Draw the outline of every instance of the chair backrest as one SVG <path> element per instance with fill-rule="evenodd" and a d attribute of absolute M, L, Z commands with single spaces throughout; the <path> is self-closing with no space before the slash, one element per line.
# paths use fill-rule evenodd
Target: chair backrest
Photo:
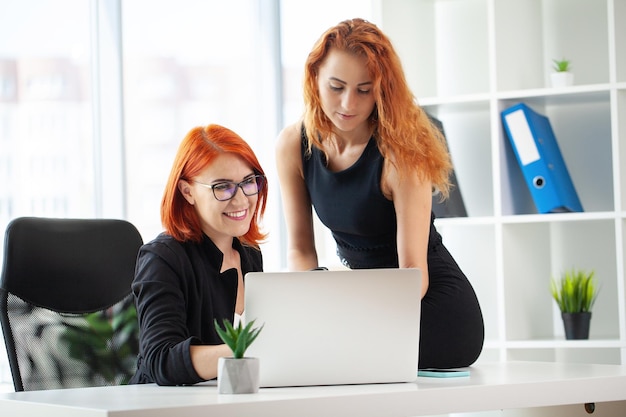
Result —
<path fill-rule="evenodd" d="M 138 251 L 143 242 L 138 230 L 128 221 L 113 219 L 61 219 L 22 217 L 9 222 L 5 235 L 4 261 L 0 283 L 0 319 L 15 389 L 21 391 L 88 386 L 115 385 L 126 383 L 135 371 L 138 348 L 138 326 L 131 288 Z"/>

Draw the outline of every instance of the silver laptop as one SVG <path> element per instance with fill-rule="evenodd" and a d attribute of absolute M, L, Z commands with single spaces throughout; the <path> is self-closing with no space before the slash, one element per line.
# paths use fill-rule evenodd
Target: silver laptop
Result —
<path fill-rule="evenodd" d="M 256 272 L 245 274 L 245 316 L 247 321 L 256 319 L 255 325 L 265 325 L 259 336 L 246 352 L 246 356 L 260 358 L 260 386 L 266 387 L 411 382 L 417 378 L 420 315 L 420 291 L 421 271 L 417 269 L 374 269 L 368 270 L 311 271 L 301 272 Z"/>

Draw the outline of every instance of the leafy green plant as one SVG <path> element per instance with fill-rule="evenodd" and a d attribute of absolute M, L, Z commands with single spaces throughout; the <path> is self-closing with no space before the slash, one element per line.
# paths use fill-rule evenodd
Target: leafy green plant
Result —
<path fill-rule="evenodd" d="M 553 69 L 557 72 L 565 72 L 569 71 L 571 67 L 570 64 L 571 64 L 570 60 L 567 60 L 563 58 L 563 59 L 559 60 L 553 59 Z"/>
<path fill-rule="evenodd" d="M 589 272 L 573 268 L 563 273 L 559 281 L 553 277 L 551 280 L 551 292 L 554 299 L 563 313 L 568 313 L 589 312 L 597 298 L 599 292 L 599 288 L 595 279 L 595 273 L 593 270 Z"/>
<path fill-rule="evenodd" d="M 258 336 L 264 326 L 253 328 L 255 320 L 250 321 L 245 327 L 242 327 L 241 321 L 235 329 L 229 319 L 223 319 L 224 328 L 222 328 L 216 318 L 214 321 L 216 330 L 219 336 L 226 345 L 228 345 L 232 352 L 235 359 L 240 359 L 244 357 L 245 352 Z"/>
<path fill-rule="evenodd" d="M 116 306 L 106 311 L 92 313 L 82 317 L 68 318 L 64 324 L 65 329 L 60 338 L 67 346 L 70 357 L 86 364 L 94 376 L 98 376 L 110 384 L 127 384 L 134 373 L 137 354 L 139 349 L 138 342 L 138 336 L 139 328 L 136 309 L 131 298 L 128 303 Z"/>

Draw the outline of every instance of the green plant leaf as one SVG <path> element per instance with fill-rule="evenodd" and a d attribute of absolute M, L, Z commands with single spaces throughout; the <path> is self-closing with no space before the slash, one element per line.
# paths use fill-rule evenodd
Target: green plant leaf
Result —
<path fill-rule="evenodd" d="M 110 383 L 128 383 L 134 372 L 136 357 L 138 350 L 138 324 L 135 305 L 131 302 L 116 306 L 106 311 L 80 316 L 69 316 L 63 323 L 64 329 L 60 336 L 60 341 L 65 344 L 71 357 L 87 365 L 93 377 L 99 377 Z"/>
<path fill-rule="evenodd" d="M 227 318 L 223 320 L 223 329 L 215 318 L 214 322 L 217 333 L 224 343 L 231 349 L 234 358 L 243 358 L 246 350 L 258 336 L 264 325 L 259 328 L 253 328 L 255 320 L 250 321 L 249 323 L 242 327 L 241 321 L 235 329 Z"/>
<path fill-rule="evenodd" d="M 599 294 L 599 288 L 596 283 L 595 278 L 595 271 L 588 272 L 583 270 L 572 269 L 562 273 L 561 278 L 558 280 L 553 277 L 550 284 L 550 291 L 560 310 L 565 313 L 586 312 L 590 311 Z"/>
<path fill-rule="evenodd" d="M 570 67 L 570 61 L 564 58 L 560 60 L 553 59 L 553 69 L 557 72 L 565 72 L 569 71 Z"/>
<path fill-rule="evenodd" d="M 236 348 L 236 336 L 228 330 L 230 326 L 232 330 L 232 326 L 225 318 L 224 323 L 224 329 L 221 328 L 216 318 L 214 322 L 216 330 L 218 335 L 227 346 L 234 352 Z"/>

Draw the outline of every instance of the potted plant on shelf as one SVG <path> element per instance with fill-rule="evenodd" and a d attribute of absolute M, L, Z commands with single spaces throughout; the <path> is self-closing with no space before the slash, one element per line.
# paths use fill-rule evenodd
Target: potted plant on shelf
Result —
<path fill-rule="evenodd" d="M 557 88 L 562 87 L 573 85 L 574 75 L 570 70 L 571 68 L 571 61 L 564 58 L 560 60 L 553 59 L 553 67 L 554 71 L 551 75 L 552 86 Z"/>
<path fill-rule="evenodd" d="M 559 281 L 553 277 L 551 280 L 551 293 L 560 310 L 564 325 L 566 339 L 588 339 L 591 315 L 591 309 L 598 296 L 599 289 L 595 280 L 595 273 L 593 270 L 589 272 L 574 268 L 563 273 Z"/>
<path fill-rule="evenodd" d="M 259 389 L 259 368 L 260 370 L 259 358 L 244 357 L 245 352 L 258 336 L 264 326 L 253 328 L 255 320 L 250 321 L 244 327 L 241 322 L 235 328 L 228 319 L 223 319 L 224 328 L 221 327 L 217 320 L 214 320 L 216 330 L 219 336 L 231 350 L 234 356 L 230 357 L 220 357 L 218 360 L 218 392 L 221 394 L 235 394 L 256 393 Z"/>

